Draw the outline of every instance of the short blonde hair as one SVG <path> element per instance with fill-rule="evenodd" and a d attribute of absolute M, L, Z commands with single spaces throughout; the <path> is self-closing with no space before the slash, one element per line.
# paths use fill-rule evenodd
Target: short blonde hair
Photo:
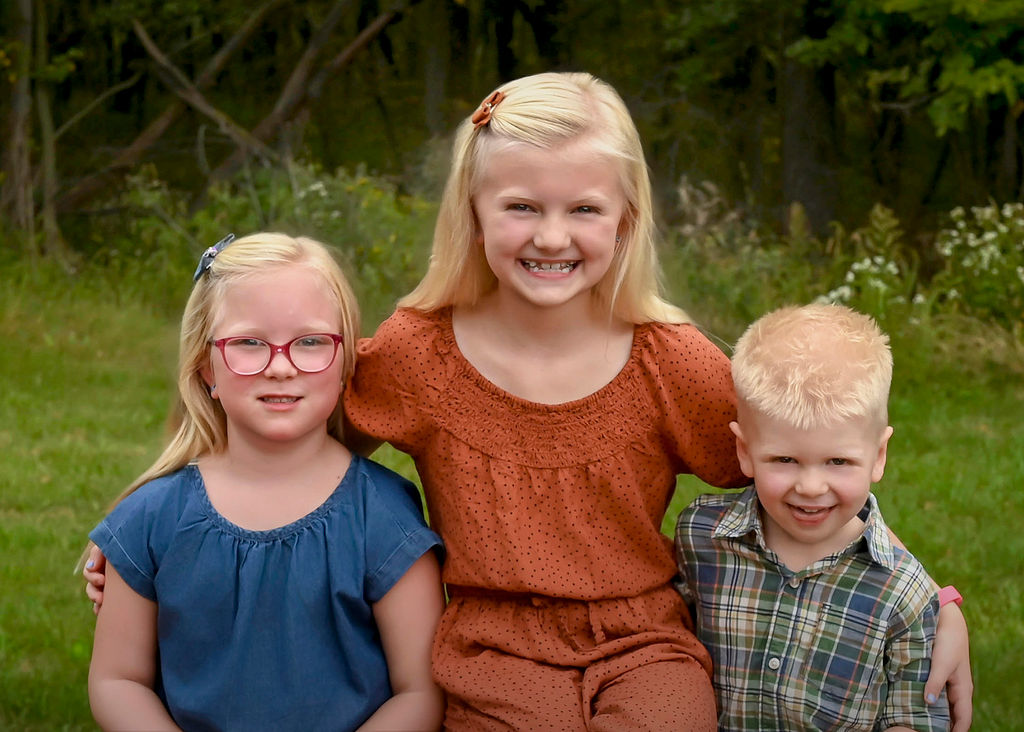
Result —
<path fill-rule="evenodd" d="M 428 272 L 415 290 L 400 301 L 398 305 L 429 311 L 452 305 L 472 305 L 497 285 L 476 237 L 477 223 L 471 201 L 479 186 L 489 155 L 518 143 L 547 150 L 583 138 L 620 169 L 620 181 L 627 203 L 619 245 L 607 274 L 594 289 L 594 296 L 609 313 L 629 322 L 689 322 L 685 313 L 660 297 L 651 183 L 638 132 L 622 99 L 610 85 L 586 73 L 544 73 L 511 81 L 497 88 L 505 96 L 493 108 L 489 123 L 478 127 L 467 117 L 456 130 L 450 171 L 437 220 Z"/>
<path fill-rule="evenodd" d="M 340 378 L 343 389 L 354 369 L 356 341 L 360 331 L 358 304 L 339 264 L 325 245 L 310 238 L 263 232 L 237 239 L 217 254 L 209 268 L 196 282 L 184 310 L 179 341 L 178 392 L 175 417 L 176 431 L 164 451 L 154 464 L 133 482 L 118 501 L 149 480 L 172 472 L 202 455 L 222 451 L 227 443 L 226 418 L 220 402 L 212 398 L 201 371 L 209 362 L 213 324 L 227 289 L 240 280 L 266 271 L 270 268 L 293 265 L 307 267 L 319 275 L 327 294 L 336 302 L 343 341 L 337 354 L 342 361 Z M 327 424 L 329 434 L 341 441 L 343 420 L 342 406 L 340 398 Z"/>
<path fill-rule="evenodd" d="M 851 418 L 867 417 L 883 428 L 888 422 L 887 406 L 893 363 L 888 338 L 872 318 L 844 306 L 832 304 L 813 304 L 800 307 L 784 307 L 763 316 L 753 323 L 737 342 L 732 360 L 733 379 L 740 404 L 772 418 L 780 419 L 800 429 L 811 429 Z"/>

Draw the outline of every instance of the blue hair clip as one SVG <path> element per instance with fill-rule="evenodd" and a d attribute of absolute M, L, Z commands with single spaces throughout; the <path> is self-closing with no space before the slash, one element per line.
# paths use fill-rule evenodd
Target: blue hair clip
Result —
<path fill-rule="evenodd" d="M 234 233 L 230 233 L 214 245 L 206 249 L 201 256 L 193 277 L 193 283 L 197 282 L 202 276 L 211 266 L 215 257 L 235 239 Z"/>

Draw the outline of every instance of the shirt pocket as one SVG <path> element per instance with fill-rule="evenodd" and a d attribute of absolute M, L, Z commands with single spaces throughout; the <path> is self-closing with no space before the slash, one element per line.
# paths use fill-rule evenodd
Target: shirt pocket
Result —
<path fill-rule="evenodd" d="M 883 670 L 885 647 L 885 622 L 866 611 L 854 606 L 823 603 L 820 607 L 813 640 L 808 644 L 803 666 L 803 677 L 807 683 L 806 712 L 812 711 L 814 728 L 824 730 L 870 730 L 881 711 L 886 688 L 886 679 Z"/>

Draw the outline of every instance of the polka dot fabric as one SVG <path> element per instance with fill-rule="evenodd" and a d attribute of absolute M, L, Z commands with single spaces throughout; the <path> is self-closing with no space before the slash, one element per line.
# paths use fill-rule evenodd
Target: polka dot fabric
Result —
<path fill-rule="evenodd" d="M 746 483 L 736 460 L 734 438 L 727 425 L 736 412 L 727 357 L 690 325 L 637 325 L 629 362 L 609 384 L 584 399 L 552 406 L 525 401 L 492 385 L 463 357 L 455 341 L 449 308 L 430 313 L 400 309 L 360 346 L 356 373 L 345 393 L 346 416 L 353 427 L 412 455 L 421 478 L 433 527 L 442 535 L 448 553 L 442 573 L 452 598 L 435 645 L 435 674 L 450 693 L 449 719 L 471 719 L 475 688 L 489 707 L 486 716 L 502 719 L 499 707 L 515 718 L 515 703 L 486 700 L 498 678 L 522 677 L 521 663 L 564 666 L 574 682 L 531 681 L 537 689 L 576 689 L 575 713 L 588 720 L 613 688 L 647 675 L 638 668 L 685 656 L 689 661 L 671 667 L 701 668 L 707 657 L 689 632 L 685 608 L 669 584 L 676 571 L 670 542 L 659 529 L 679 473 L 692 472 L 713 486 L 737 486 Z M 541 597 L 540 616 L 522 643 L 466 638 L 465 628 L 515 633 L 518 616 L 508 608 Z M 592 606 L 602 608 L 602 622 L 588 624 L 590 640 L 584 643 L 559 629 L 561 620 Z M 588 667 L 615 668 L 617 659 L 624 675 L 605 679 L 589 692 Z M 539 707 L 518 691 L 510 695 L 534 714 Z M 671 707 L 678 716 L 681 689 L 675 687 Z M 677 635 L 655 641 L 647 635 L 667 632 L 668 627 Z M 702 669 L 701 687 L 710 696 L 710 684 Z M 541 729 L 521 719 L 514 727 Z M 639 602 L 653 593 L 659 602 Z M 634 669 L 627 658 L 643 659 Z M 460 682 L 447 671 L 465 674 Z"/>

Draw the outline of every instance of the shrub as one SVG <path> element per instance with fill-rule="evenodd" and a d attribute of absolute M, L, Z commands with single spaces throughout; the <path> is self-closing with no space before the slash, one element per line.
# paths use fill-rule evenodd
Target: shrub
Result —
<path fill-rule="evenodd" d="M 940 231 L 934 245 L 945 264 L 933 281 L 933 287 L 942 306 L 947 309 L 994 321 L 1019 332 L 1024 321 L 1024 203 L 1009 203 L 999 206 L 993 203 L 987 206 L 955 209 L 949 213 L 949 227 Z"/>
<path fill-rule="evenodd" d="M 203 249 L 232 231 L 238 236 L 264 229 L 314 237 L 336 248 L 359 297 L 366 325 L 370 329 L 391 311 L 397 298 L 412 289 L 424 270 L 436 211 L 433 205 L 418 198 L 402 195 L 387 181 L 367 175 L 363 170 L 326 172 L 312 165 L 294 164 L 287 168 L 263 168 L 246 171 L 236 179 L 212 188 L 198 207 L 156 178 L 153 169 L 145 169 L 128 181 L 129 185 L 108 207 L 122 213 L 102 220 L 93 229 L 89 260 L 116 294 L 135 295 L 156 307 L 176 312 L 187 296 L 195 263 Z"/>

